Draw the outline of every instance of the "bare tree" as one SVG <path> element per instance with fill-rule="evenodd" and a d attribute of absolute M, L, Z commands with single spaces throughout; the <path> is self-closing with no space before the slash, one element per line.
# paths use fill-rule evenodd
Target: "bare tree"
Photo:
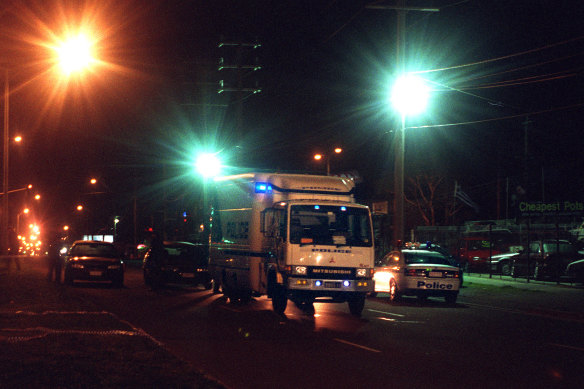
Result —
<path fill-rule="evenodd" d="M 435 226 L 439 224 L 445 225 L 452 221 L 453 216 L 462 208 L 457 206 L 453 198 L 453 192 L 449 190 L 446 179 L 442 176 L 436 176 L 425 174 L 421 174 L 414 177 L 408 177 L 405 192 L 405 202 L 415 208 L 426 226 Z M 443 218 L 436 215 L 444 215 Z"/>

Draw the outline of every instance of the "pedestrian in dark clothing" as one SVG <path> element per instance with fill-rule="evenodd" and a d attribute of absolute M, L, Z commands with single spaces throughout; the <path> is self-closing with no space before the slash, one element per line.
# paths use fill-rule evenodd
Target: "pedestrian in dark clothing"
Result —
<path fill-rule="evenodd" d="M 149 252 L 150 260 L 145 265 L 144 271 L 148 274 L 147 283 L 153 291 L 155 291 L 161 288 L 163 275 L 162 272 L 163 259 L 166 252 L 164 248 L 164 241 L 158 233 L 154 232 L 150 238 L 150 247 Z"/>
<path fill-rule="evenodd" d="M 16 270 L 21 271 L 20 261 L 18 256 L 19 252 L 19 242 L 17 234 L 13 227 L 9 227 L 8 233 L 9 239 L 9 254 L 11 262 L 14 262 Z"/>
<path fill-rule="evenodd" d="M 62 244 L 61 237 L 57 234 L 53 234 L 53 235 L 49 242 L 48 255 L 48 274 L 47 278 L 49 281 L 53 281 L 57 283 L 61 283 L 61 278 L 62 264 L 60 255 L 60 251 Z"/>

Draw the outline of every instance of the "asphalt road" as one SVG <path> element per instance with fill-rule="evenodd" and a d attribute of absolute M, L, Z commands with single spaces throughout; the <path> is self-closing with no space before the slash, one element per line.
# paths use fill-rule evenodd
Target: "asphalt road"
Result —
<path fill-rule="evenodd" d="M 584 364 L 584 290 L 580 288 L 535 284 L 527 285 L 467 277 L 457 304 L 449 307 L 442 299 L 430 299 L 423 304 L 414 298 L 391 304 L 384 294 L 368 300 L 361 319 L 350 316 L 347 304 L 315 304 L 316 313 L 308 316 L 290 302 L 283 318 L 272 312 L 270 301 L 264 297 L 255 298 L 247 305 L 233 303 L 200 287 L 173 286 L 154 293 L 144 286 L 139 266 L 128 266 L 124 288 L 118 289 L 103 285 L 79 284 L 73 287 L 63 287 L 62 295 L 74 302 L 79 300 L 105 312 L 109 312 L 157 340 L 179 357 L 190 362 L 194 367 L 232 388 L 362 388 L 400 387 L 419 388 L 499 388 L 516 387 L 547 388 L 582 387 L 582 368 Z"/>

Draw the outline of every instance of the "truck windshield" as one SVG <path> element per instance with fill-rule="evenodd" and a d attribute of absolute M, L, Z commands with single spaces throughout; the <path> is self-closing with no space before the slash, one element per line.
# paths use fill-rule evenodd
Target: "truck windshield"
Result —
<path fill-rule="evenodd" d="M 372 245 L 370 220 L 368 210 L 364 208 L 345 206 L 317 205 L 292 205 L 290 211 L 290 242 L 294 244 L 303 244 L 370 247 Z"/>

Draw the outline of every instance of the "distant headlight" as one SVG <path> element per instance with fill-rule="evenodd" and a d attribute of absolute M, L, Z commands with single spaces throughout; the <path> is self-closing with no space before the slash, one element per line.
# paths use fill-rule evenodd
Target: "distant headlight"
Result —
<path fill-rule="evenodd" d="M 307 267 L 305 266 L 293 266 L 293 274 L 302 275 L 306 275 L 307 273 Z"/>
<path fill-rule="evenodd" d="M 62 247 L 59 252 L 61 255 L 65 255 L 67 253 L 68 249 L 67 247 Z"/>

